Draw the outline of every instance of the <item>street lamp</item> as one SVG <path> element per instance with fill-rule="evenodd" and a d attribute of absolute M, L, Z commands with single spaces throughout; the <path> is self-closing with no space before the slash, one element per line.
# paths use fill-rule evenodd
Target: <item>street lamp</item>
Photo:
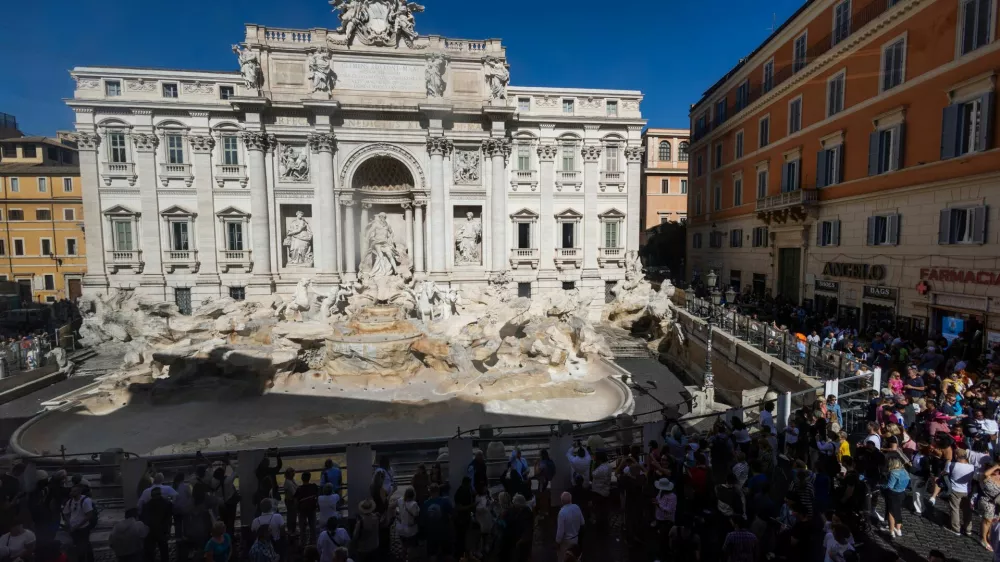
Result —
<path fill-rule="evenodd" d="M 730 286 L 725 293 L 726 299 L 727 304 L 731 304 L 735 301 L 736 293 L 734 289 Z"/>
<path fill-rule="evenodd" d="M 712 351 L 713 329 L 712 319 L 713 313 L 713 306 L 718 306 L 721 301 L 721 295 L 715 285 L 719 277 L 712 269 L 706 278 L 711 292 L 711 305 L 708 309 L 707 320 L 707 334 L 706 361 L 704 379 L 702 390 L 706 396 L 706 400 L 709 404 L 714 402 L 714 376 L 712 370 Z"/>

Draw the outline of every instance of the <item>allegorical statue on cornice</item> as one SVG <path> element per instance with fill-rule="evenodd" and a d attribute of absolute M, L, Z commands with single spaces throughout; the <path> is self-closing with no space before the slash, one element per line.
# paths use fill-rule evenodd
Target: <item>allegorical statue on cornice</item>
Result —
<path fill-rule="evenodd" d="M 356 36 L 365 45 L 374 46 L 397 47 L 400 39 L 411 48 L 415 48 L 413 41 L 419 37 L 415 29 L 414 13 L 424 11 L 424 6 L 404 0 L 329 0 L 335 11 L 339 12 L 341 26 L 334 31 L 343 37 L 330 36 L 329 41 L 333 44 L 350 46 Z"/>

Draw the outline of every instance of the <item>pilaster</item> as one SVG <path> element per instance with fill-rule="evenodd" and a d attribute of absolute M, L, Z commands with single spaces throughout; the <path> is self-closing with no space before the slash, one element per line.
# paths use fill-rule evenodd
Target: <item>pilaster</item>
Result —
<path fill-rule="evenodd" d="M 360 205 L 361 209 L 360 214 L 360 231 L 364 233 L 369 224 L 370 218 L 370 211 L 372 204 L 369 202 L 361 201 Z M 368 249 L 367 244 L 367 237 L 363 235 L 360 238 L 360 254 L 363 260 L 366 255 Z"/>
<path fill-rule="evenodd" d="M 496 272 L 503 271 L 508 269 L 509 239 L 506 228 L 508 223 L 507 210 L 506 185 L 506 163 L 511 151 L 511 141 L 506 138 L 492 138 L 482 141 L 482 148 L 485 154 L 491 158 L 492 168 L 492 182 L 490 224 L 491 248 L 491 270 Z"/>
<path fill-rule="evenodd" d="M 83 203 L 84 225 L 87 236 L 85 236 L 85 246 L 87 265 L 87 272 L 82 282 L 85 289 L 97 291 L 106 291 L 108 284 L 105 263 L 105 252 L 103 218 L 99 184 L 99 167 L 98 150 L 101 140 L 99 135 L 80 131 L 72 137 L 77 143 L 80 168 Z"/>
<path fill-rule="evenodd" d="M 141 232 L 140 236 L 143 261 L 145 262 L 141 283 L 142 287 L 163 287 L 165 283 L 162 267 L 163 248 L 160 237 L 160 220 L 158 200 L 156 170 L 156 151 L 160 139 L 151 133 L 132 133 L 132 139 L 135 148 L 136 170 L 140 186 Z M 155 289 L 149 292 L 159 295 L 161 291 Z"/>
<path fill-rule="evenodd" d="M 558 153 L 558 146 L 551 144 L 543 144 L 538 147 L 540 203 L 539 233 L 540 271 L 555 271 L 554 255 L 556 250 L 555 213 L 553 196 L 554 186 L 554 162 Z"/>
<path fill-rule="evenodd" d="M 645 147 L 640 145 L 626 147 L 625 152 L 627 163 L 626 189 L 627 197 L 627 205 L 625 222 L 626 228 L 626 243 L 625 248 L 630 251 L 639 251 L 640 230 L 639 232 L 641 209 L 641 169 Z"/>
<path fill-rule="evenodd" d="M 413 257 L 415 273 L 422 273 L 425 271 L 424 266 L 424 207 L 427 203 L 421 200 L 417 200 L 413 202 L 415 209 L 415 218 L 413 227 L 414 245 L 414 253 Z"/>
<path fill-rule="evenodd" d="M 598 216 L 599 169 L 602 147 L 598 145 L 587 145 L 582 148 L 581 152 L 584 164 L 584 215 L 582 248 L 584 253 L 583 269 L 597 269 L 599 249 L 603 246 L 603 241 L 600 236 L 600 222 Z"/>
<path fill-rule="evenodd" d="M 217 263 L 219 245 L 216 240 L 216 222 L 212 176 L 212 152 L 216 141 L 209 135 L 192 135 L 188 139 L 192 157 L 194 184 L 197 194 L 197 210 L 196 229 L 198 256 L 200 263 L 197 284 L 204 287 L 197 295 L 203 297 L 220 296 L 221 286 Z"/>
<path fill-rule="evenodd" d="M 340 200 L 340 204 L 344 209 L 344 228 L 343 235 L 344 245 L 345 267 L 344 271 L 353 279 L 356 271 L 355 242 L 354 237 L 355 231 L 353 206 L 355 202 L 351 196 L 347 195 L 343 195 Z"/>

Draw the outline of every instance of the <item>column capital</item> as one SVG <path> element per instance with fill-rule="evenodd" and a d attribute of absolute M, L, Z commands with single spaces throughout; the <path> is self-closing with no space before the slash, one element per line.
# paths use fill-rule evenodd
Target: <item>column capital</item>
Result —
<path fill-rule="evenodd" d="M 263 133 L 251 131 L 244 131 L 241 136 L 247 150 L 263 152 L 267 150 L 270 141 L 269 136 Z"/>
<path fill-rule="evenodd" d="M 413 204 L 412 202 L 403 202 L 399 205 L 405 210 L 408 210 L 412 208 Z"/>
<path fill-rule="evenodd" d="M 488 156 L 493 157 L 501 156 L 506 159 L 511 154 L 511 141 L 507 138 L 490 138 L 482 141 L 482 149 Z"/>
<path fill-rule="evenodd" d="M 336 149 L 336 139 L 334 135 L 329 133 L 316 133 L 308 135 L 308 143 L 311 150 L 316 153 L 325 152 L 333 153 Z"/>
<path fill-rule="evenodd" d="M 278 142 L 275 134 L 265 134 L 266 142 L 266 146 L 265 148 L 267 152 L 274 152 L 278 146 Z"/>
<path fill-rule="evenodd" d="M 190 144 L 191 151 L 194 153 L 210 153 L 215 145 L 215 139 L 207 135 L 193 135 L 188 137 Z"/>
<path fill-rule="evenodd" d="M 581 148 L 581 153 L 585 162 L 598 162 L 602 151 L 602 146 L 588 145 Z"/>
<path fill-rule="evenodd" d="M 419 210 L 419 209 L 427 205 L 427 201 L 422 199 L 418 199 L 413 201 L 413 206 Z"/>
<path fill-rule="evenodd" d="M 101 137 L 95 133 L 79 132 L 70 136 L 70 139 L 76 142 L 78 151 L 96 151 L 101 141 Z"/>
<path fill-rule="evenodd" d="M 152 152 L 156 150 L 160 141 L 156 135 L 143 133 L 133 133 L 131 136 L 137 151 L 142 152 Z"/>
<path fill-rule="evenodd" d="M 558 154 L 558 147 L 554 145 L 548 144 L 550 145 L 541 145 L 537 148 L 537 152 L 540 161 L 554 161 Z"/>
<path fill-rule="evenodd" d="M 348 195 L 342 195 L 340 198 L 340 203 L 342 206 L 349 207 L 354 206 L 355 202 L 352 196 Z"/>
<path fill-rule="evenodd" d="M 372 203 L 368 201 L 362 201 L 361 203 L 361 207 L 363 210 L 367 210 L 371 209 L 372 205 Z"/>
<path fill-rule="evenodd" d="M 452 141 L 444 137 L 429 137 L 427 140 L 427 150 L 432 155 L 442 155 L 442 156 L 450 154 L 453 149 L 454 145 Z"/>
<path fill-rule="evenodd" d="M 634 146 L 626 147 L 624 153 L 628 163 L 642 163 L 644 154 L 646 150 L 645 146 L 640 145 Z"/>

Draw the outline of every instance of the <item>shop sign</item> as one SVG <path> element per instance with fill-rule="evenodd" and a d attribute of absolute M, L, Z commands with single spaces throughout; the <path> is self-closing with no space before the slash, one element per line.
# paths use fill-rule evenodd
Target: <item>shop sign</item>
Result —
<path fill-rule="evenodd" d="M 815 280 L 815 290 L 820 291 L 831 292 L 835 292 L 835 293 L 839 291 L 839 284 L 838 282 L 823 280 Z"/>
<path fill-rule="evenodd" d="M 828 276 L 849 278 L 863 280 L 869 280 L 880 281 L 886 278 L 886 267 L 882 265 L 877 265 L 850 263 L 841 263 L 829 262 L 825 264 L 822 274 Z"/>
<path fill-rule="evenodd" d="M 987 300 L 984 298 L 959 295 L 939 294 L 935 294 L 933 303 L 936 305 L 953 308 L 981 311 L 987 311 Z"/>
<path fill-rule="evenodd" d="M 945 282 L 950 282 L 985 285 L 1000 285 L 1000 272 L 985 271 L 979 270 L 965 270 L 930 268 L 920 268 L 920 278 L 924 280 L 937 280 Z"/>
<path fill-rule="evenodd" d="M 869 298 L 887 300 L 897 300 L 897 289 L 886 287 L 866 286 L 864 288 L 863 295 L 865 298 Z"/>

